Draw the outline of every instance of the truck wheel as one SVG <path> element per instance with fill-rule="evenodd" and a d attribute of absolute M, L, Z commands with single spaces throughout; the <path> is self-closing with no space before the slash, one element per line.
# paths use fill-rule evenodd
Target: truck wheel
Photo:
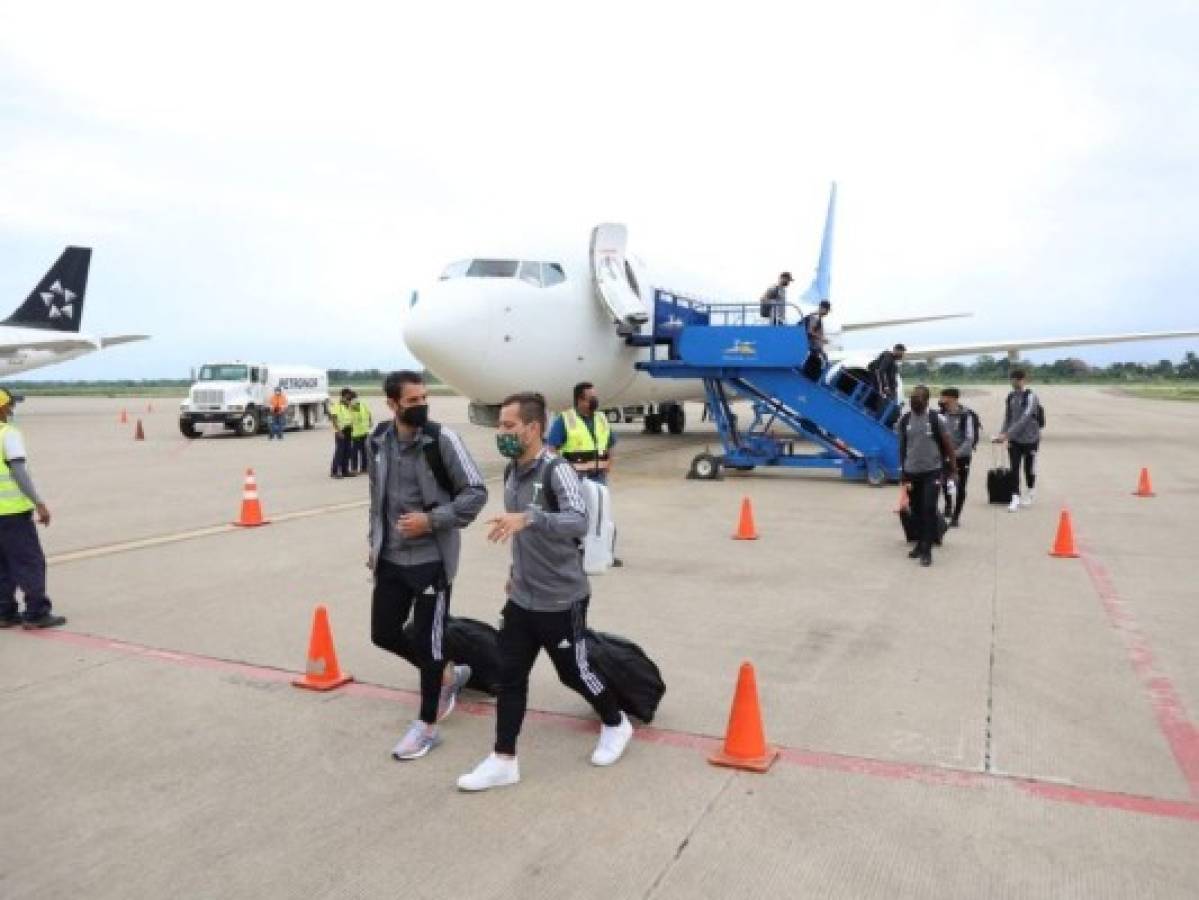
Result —
<path fill-rule="evenodd" d="M 179 419 L 179 426 L 181 433 L 185 438 L 194 439 L 201 437 L 201 432 L 197 429 L 192 421 L 187 419 Z"/>
<path fill-rule="evenodd" d="M 237 420 L 236 427 L 239 436 L 246 437 L 255 435 L 259 429 L 259 421 L 257 413 L 253 410 L 248 410 Z"/>
<path fill-rule="evenodd" d="M 665 411 L 665 419 L 667 428 L 670 434 L 675 435 L 679 435 L 684 432 L 686 421 L 684 407 L 680 404 L 673 404 Z"/>
<path fill-rule="evenodd" d="M 314 417 L 312 409 L 310 405 L 302 405 L 300 409 L 300 414 L 301 426 L 303 430 L 310 430 L 314 427 L 313 422 Z"/>

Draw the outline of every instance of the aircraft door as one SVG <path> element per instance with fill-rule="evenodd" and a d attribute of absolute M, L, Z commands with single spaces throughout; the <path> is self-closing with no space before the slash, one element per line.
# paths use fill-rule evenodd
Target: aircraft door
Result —
<path fill-rule="evenodd" d="M 595 227 L 592 232 L 590 254 L 592 279 L 597 298 L 611 316 L 619 331 L 630 331 L 649 321 L 649 312 L 630 276 L 630 269 L 626 259 L 627 229 L 623 224 L 605 223 Z"/>

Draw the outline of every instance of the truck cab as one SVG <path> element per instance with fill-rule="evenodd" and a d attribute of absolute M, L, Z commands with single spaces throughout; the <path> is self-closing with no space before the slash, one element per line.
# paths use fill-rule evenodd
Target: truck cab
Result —
<path fill-rule="evenodd" d="M 187 438 L 201 437 L 200 424 L 218 423 L 242 436 L 249 436 L 267 431 L 269 403 L 276 387 L 281 387 L 289 402 L 285 428 L 312 429 L 323 419 L 328 404 L 328 379 L 325 370 L 295 365 L 237 362 L 207 363 L 199 367 L 196 378 L 180 408 L 180 431 Z"/>

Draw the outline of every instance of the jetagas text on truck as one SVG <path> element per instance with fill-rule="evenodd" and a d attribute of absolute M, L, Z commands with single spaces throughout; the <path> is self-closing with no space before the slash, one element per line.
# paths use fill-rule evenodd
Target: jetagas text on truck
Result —
<path fill-rule="evenodd" d="M 206 364 L 200 367 L 197 378 L 190 389 L 188 398 L 181 403 L 179 423 L 181 433 L 188 438 L 201 437 L 199 425 L 218 423 L 242 436 L 248 436 L 267 431 L 270 399 L 276 387 L 281 388 L 288 401 L 285 428 L 311 429 L 326 417 L 328 409 L 328 376 L 325 370 L 298 365 L 233 362 Z"/>

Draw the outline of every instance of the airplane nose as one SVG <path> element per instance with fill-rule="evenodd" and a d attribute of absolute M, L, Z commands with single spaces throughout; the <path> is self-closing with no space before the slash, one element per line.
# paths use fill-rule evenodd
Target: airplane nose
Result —
<path fill-rule="evenodd" d="M 466 290 L 464 285 L 442 282 L 432 287 L 421 290 L 417 301 L 409 310 L 402 331 L 403 340 L 411 353 L 428 369 L 442 380 L 470 396 L 485 371 L 489 348 L 487 339 L 490 327 L 488 304 L 480 300 L 477 291 Z"/>

